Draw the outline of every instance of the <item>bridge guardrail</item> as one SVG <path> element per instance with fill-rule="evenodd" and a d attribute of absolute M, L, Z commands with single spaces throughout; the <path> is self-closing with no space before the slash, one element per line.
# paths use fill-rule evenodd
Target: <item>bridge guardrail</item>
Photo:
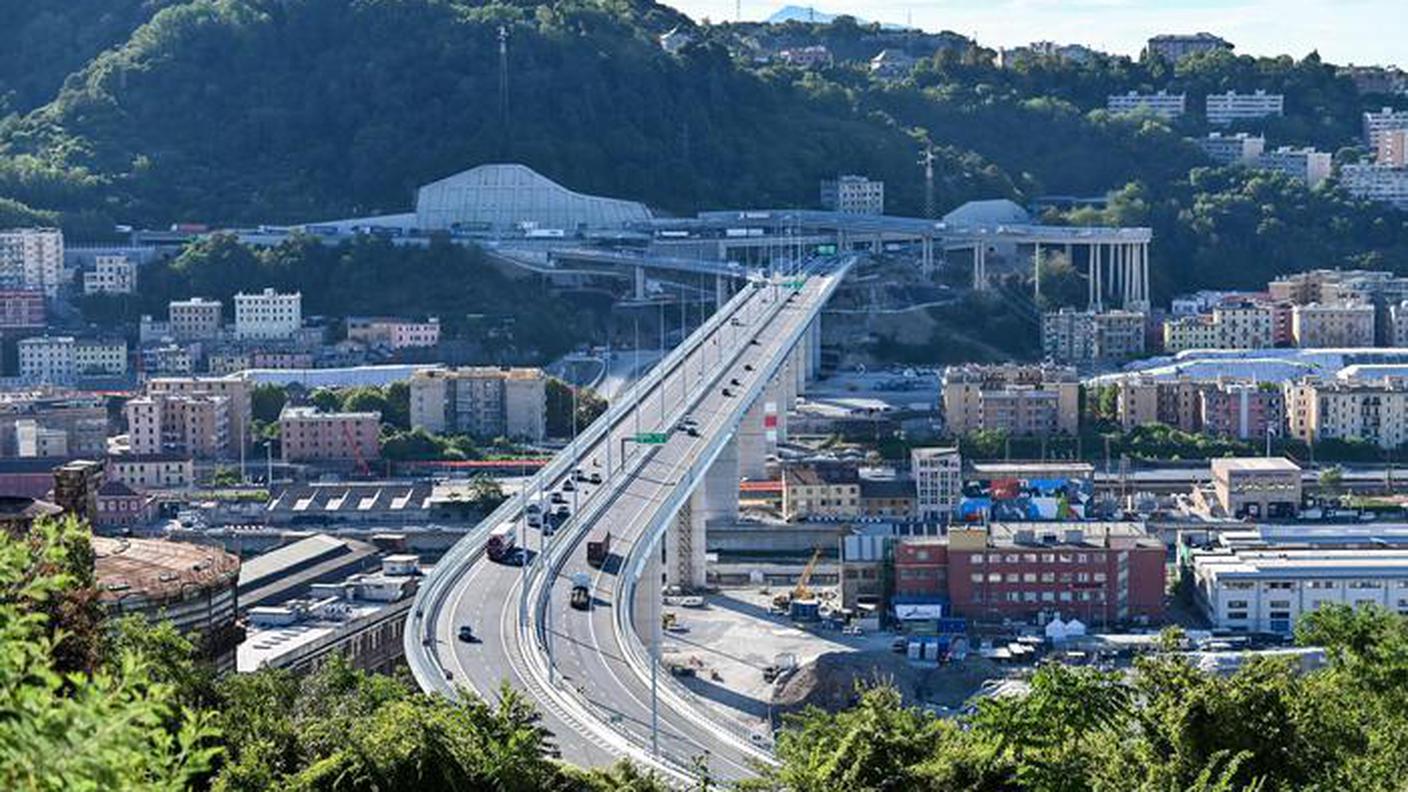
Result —
<path fill-rule="evenodd" d="M 482 553 L 489 532 L 497 525 L 516 516 L 525 506 L 527 495 L 562 475 L 574 461 L 569 455 L 560 453 L 526 482 L 518 495 L 505 501 L 451 547 L 432 571 L 417 595 L 412 628 L 405 631 L 405 652 L 412 674 L 423 689 L 453 694 L 438 655 L 433 629 L 440 605 L 448 588 Z M 594 444 L 611 431 L 626 415 L 630 406 L 639 402 L 643 394 L 648 393 L 746 303 L 751 294 L 751 288 L 745 287 L 630 388 L 578 437 L 577 446 Z"/>

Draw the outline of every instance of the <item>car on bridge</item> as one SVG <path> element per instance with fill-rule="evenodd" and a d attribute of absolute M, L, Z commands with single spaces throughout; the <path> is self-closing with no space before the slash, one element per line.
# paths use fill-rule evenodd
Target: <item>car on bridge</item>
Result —
<path fill-rule="evenodd" d="M 461 625 L 458 631 L 458 639 L 463 642 L 470 643 L 476 640 L 470 625 Z"/>

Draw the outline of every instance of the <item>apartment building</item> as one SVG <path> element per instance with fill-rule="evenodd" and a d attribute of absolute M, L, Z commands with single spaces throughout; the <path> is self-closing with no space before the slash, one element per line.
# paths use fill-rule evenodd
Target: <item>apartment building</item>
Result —
<path fill-rule="evenodd" d="M 1272 435 L 1279 436 L 1284 433 L 1285 415 L 1285 399 L 1281 388 L 1271 385 L 1252 383 L 1219 383 L 1200 392 L 1202 430 L 1209 435 L 1259 440 Z"/>
<path fill-rule="evenodd" d="M 820 45 L 807 46 L 784 49 L 779 52 L 778 58 L 786 64 L 806 69 L 828 67 L 832 62 L 832 54 L 827 47 Z"/>
<path fill-rule="evenodd" d="M 1401 168 L 1408 167 L 1408 128 L 1388 130 L 1381 135 L 1375 151 L 1375 163 L 1393 168 Z"/>
<path fill-rule="evenodd" d="M 1275 343 L 1276 316 L 1274 308 L 1269 304 L 1257 301 L 1229 301 L 1215 304 L 1209 313 L 1179 316 L 1166 320 L 1163 327 L 1165 352 L 1174 353 L 1195 349 L 1256 349 L 1272 347 Z"/>
<path fill-rule="evenodd" d="M 1374 202 L 1388 204 L 1400 209 L 1408 209 L 1408 167 L 1396 167 L 1386 164 L 1348 164 L 1341 168 L 1340 180 L 1345 189 L 1354 197 Z"/>
<path fill-rule="evenodd" d="M 841 175 L 836 178 L 821 181 L 820 199 L 823 209 L 848 214 L 871 215 L 884 215 L 884 182 L 857 175 Z"/>
<path fill-rule="evenodd" d="M 914 482 L 916 499 L 916 513 L 922 520 L 933 521 L 946 519 L 955 512 L 962 497 L 962 460 L 958 447 L 927 447 L 910 449 L 911 476 Z"/>
<path fill-rule="evenodd" d="M 1120 310 L 1099 312 L 1093 311 L 1075 311 L 1065 308 L 1043 314 L 1042 335 L 1044 355 L 1048 360 L 1059 363 L 1090 363 L 1109 360 L 1117 360 L 1142 356 L 1145 350 L 1145 318 L 1143 313 Z"/>
<path fill-rule="evenodd" d="M 47 298 L 53 299 L 57 295 L 63 271 L 64 243 L 62 232 L 56 229 L 34 228 L 0 230 L 0 288 L 41 291 Z"/>
<path fill-rule="evenodd" d="M 1137 426 L 1155 423 L 1164 424 L 1186 432 L 1202 431 L 1202 392 L 1211 386 L 1208 382 L 1185 379 L 1161 380 L 1145 377 L 1127 377 L 1120 380 L 1116 395 L 1117 417 L 1123 429 L 1127 432 Z"/>
<path fill-rule="evenodd" d="M 970 365 L 945 369 L 941 389 L 947 429 L 951 435 L 960 436 L 980 430 L 999 430 L 1012 435 L 1073 434 L 1078 431 L 1079 412 L 1078 407 L 1079 382 L 1074 369 L 1068 367 L 1004 364 L 987 366 Z"/>
<path fill-rule="evenodd" d="M 73 366 L 76 376 L 124 377 L 128 370 L 128 351 L 126 340 L 122 338 L 96 338 L 94 339 L 77 339 L 73 347 L 74 361 Z"/>
<path fill-rule="evenodd" d="M 267 288 L 256 294 L 239 293 L 234 296 L 235 312 L 235 336 L 241 339 L 285 339 L 293 337 L 302 326 L 301 303 L 301 293 L 282 294 L 271 288 Z"/>
<path fill-rule="evenodd" d="M 380 455 L 380 430 L 381 416 L 379 412 L 346 412 L 322 413 L 311 407 L 290 407 L 283 408 L 279 418 L 282 458 L 284 462 L 365 461 L 377 459 Z"/>
<path fill-rule="evenodd" d="M 1377 152 L 1385 134 L 1391 131 L 1408 129 L 1408 110 L 1397 110 L 1386 107 L 1378 111 L 1369 111 L 1362 114 L 1363 128 L 1365 145 L 1368 150 Z"/>
<path fill-rule="evenodd" d="M 1321 152 L 1309 147 L 1299 148 L 1287 146 L 1281 146 L 1272 151 L 1265 151 L 1256 159 L 1256 166 L 1262 169 L 1284 173 L 1305 183 L 1312 188 L 1317 187 L 1332 174 L 1332 155 L 1327 152 Z"/>
<path fill-rule="evenodd" d="M 224 396 L 181 394 L 152 394 L 129 400 L 124 408 L 128 429 L 130 453 L 140 456 L 173 453 L 204 459 L 224 457 L 232 451 L 231 399 Z"/>
<path fill-rule="evenodd" d="M 22 339 L 18 342 L 19 371 L 20 377 L 25 383 L 55 385 L 71 385 L 75 379 L 74 347 L 77 341 L 71 336 L 45 336 Z"/>
<path fill-rule="evenodd" d="M 175 395 L 221 397 L 228 399 L 228 407 L 231 437 L 235 442 L 248 437 L 247 428 L 251 413 L 251 382 L 239 377 L 206 377 L 176 376 L 151 378 L 147 383 L 147 396 Z"/>
<path fill-rule="evenodd" d="M 1211 160 L 1222 165 L 1253 164 L 1265 149 L 1265 138 L 1244 133 L 1225 135 L 1220 132 L 1211 132 L 1206 137 L 1195 140 L 1197 144 Z"/>
<path fill-rule="evenodd" d="M 42 439 L 52 447 L 60 446 L 55 433 L 63 434 L 61 446 L 66 449 L 65 454 L 94 458 L 105 453 L 108 422 L 103 400 L 95 396 L 37 391 L 33 392 L 13 392 L 0 396 L 0 457 L 41 456 L 36 446 Z M 29 435 L 28 446 L 20 440 L 20 425 L 27 422 Z"/>
<path fill-rule="evenodd" d="M 0 334 L 10 331 L 21 331 L 41 329 L 46 326 L 46 315 L 43 291 L 16 289 L 0 289 Z"/>
<path fill-rule="evenodd" d="M 1165 320 L 1162 328 L 1164 349 L 1168 354 L 1197 349 L 1217 349 L 1219 335 L 1210 314 L 1197 314 L 1199 315 L 1177 316 Z"/>
<path fill-rule="evenodd" d="M 1230 51 L 1235 47 L 1231 43 L 1211 33 L 1201 32 L 1194 34 L 1162 34 L 1150 38 L 1147 43 L 1145 53 L 1149 58 L 1159 58 L 1171 63 L 1176 63 L 1186 57 L 1193 55 L 1226 50 Z"/>
<path fill-rule="evenodd" d="M 371 346 L 379 346 L 395 349 L 437 346 L 440 340 L 441 330 L 439 319 L 433 316 L 423 322 L 404 319 L 383 317 L 348 317 L 346 323 L 348 339 Z"/>
<path fill-rule="evenodd" d="M 1388 329 L 1385 341 L 1389 346 L 1398 347 L 1408 347 L 1408 301 L 1402 301 L 1389 306 L 1388 321 Z"/>
<path fill-rule="evenodd" d="M 854 518 L 860 514 L 861 481 L 856 468 L 846 465 L 795 465 L 783 469 L 783 518 L 789 521 L 812 517 L 841 517 Z"/>
<path fill-rule="evenodd" d="M 1385 448 L 1397 448 L 1408 442 L 1408 381 L 1395 378 L 1387 378 L 1371 381 L 1327 381 L 1309 378 L 1284 385 L 1287 427 L 1290 435 L 1307 442 L 1329 439 L 1361 439 Z"/>
<path fill-rule="evenodd" d="M 1130 90 L 1127 94 L 1111 95 L 1107 97 L 1107 109 L 1113 113 L 1126 113 L 1147 112 L 1166 119 L 1181 117 L 1186 112 L 1186 94 L 1169 94 L 1163 91 L 1151 94 L 1145 94 Z"/>
<path fill-rule="evenodd" d="M 1292 307 L 1292 336 L 1296 347 L 1313 348 L 1365 347 L 1373 346 L 1375 341 L 1375 311 L 1372 305 L 1357 302 L 1311 303 Z"/>
<path fill-rule="evenodd" d="M 546 373 L 537 368 L 466 367 L 455 369 L 434 369 L 415 372 L 410 382 L 410 409 L 412 425 L 439 434 L 463 433 L 486 438 L 503 436 L 539 442 L 546 436 Z"/>
<path fill-rule="evenodd" d="M 105 479 L 112 481 L 119 481 L 140 490 L 181 489 L 189 487 L 195 482 L 194 459 L 188 455 L 168 453 L 140 454 L 121 454 L 107 457 L 105 465 Z"/>
<path fill-rule="evenodd" d="M 1163 543 L 1140 523 L 1129 522 L 1058 524 L 1033 522 L 997 523 L 984 526 L 949 530 L 947 554 L 948 597 L 953 614 L 979 620 L 1030 619 L 1045 615 L 1071 616 L 1092 625 L 1156 621 L 1164 614 L 1165 550 Z"/>
<path fill-rule="evenodd" d="M 196 297 L 187 300 L 171 301 L 168 305 L 169 331 L 172 337 L 178 341 L 215 339 L 219 337 L 222 324 L 222 304 L 218 301 Z"/>
<path fill-rule="evenodd" d="M 97 255 L 94 262 L 94 269 L 83 273 L 83 289 L 85 295 L 104 294 L 133 294 L 137 287 L 137 265 L 126 255 Z"/>
<path fill-rule="evenodd" d="M 1257 90 L 1252 93 L 1238 93 L 1232 90 L 1222 94 L 1209 94 L 1206 98 L 1206 119 L 1210 124 L 1223 126 L 1242 121 L 1255 120 L 1268 117 L 1279 117 L 1283 115 L 1284 99 L 1283 94 L 1269 94 L 1262 90 Z"/>

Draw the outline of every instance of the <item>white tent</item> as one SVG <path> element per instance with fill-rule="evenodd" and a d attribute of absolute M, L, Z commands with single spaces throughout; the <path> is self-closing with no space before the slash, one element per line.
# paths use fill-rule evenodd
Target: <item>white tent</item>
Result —
<path fill-rule="evenodd" d="M 1087 635 L 1087 628 L 1084 623 L 1074 618 L 1066 623 L 1066 634 L 1068 638 L 1073 638 Z"/>
<path fill-rule="evenodd" d="M 1060 643 L 1067 639 L 1067 626 L 1058 616 L 1045 626 L 1045 635 L 1048 640 L 1054 643 Z"/>

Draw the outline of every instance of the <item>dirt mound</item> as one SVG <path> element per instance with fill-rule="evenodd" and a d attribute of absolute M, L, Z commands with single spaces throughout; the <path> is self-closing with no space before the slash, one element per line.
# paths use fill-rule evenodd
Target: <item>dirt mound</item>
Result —
<path fill-rule="evenodd" d="M 795 711 L 812 705 L 829 711 L 837 711 L 856 703 L 856 685 L 888 684 L 899 690 L 907 703 L 916 703 L 919 691 L 919 675 L 902 655 L 880 652 L 839 652 L 820 655 L 814 662 L 804 665 L 779 688 L 774 690 L 773 706 L 782 711 Z"/>

